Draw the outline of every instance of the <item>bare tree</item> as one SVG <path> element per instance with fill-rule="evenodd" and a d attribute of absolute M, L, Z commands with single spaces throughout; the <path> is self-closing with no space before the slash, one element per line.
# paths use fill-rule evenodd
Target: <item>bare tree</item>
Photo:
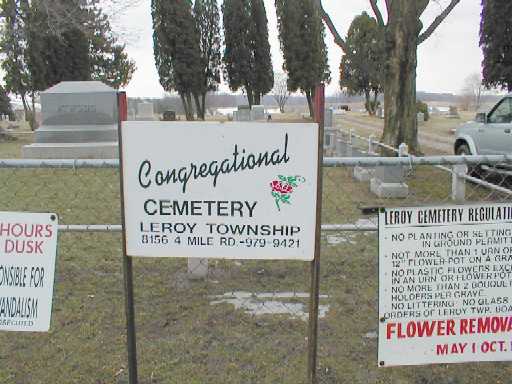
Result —
<path fill-rule="evenodd" d="M 288 78 L 286 74 L 282 72 L 274 72 L 274 87 L 272 91 L 274 99 L 275 99 L 279 107 L 281 113 L 284 113 L 286 111 L 284 109 L 287 101 L 291 93 L 288 90 L 288 86 L 287 84 Z"/>
<path fill-rule="evenodd" d="M 383 31 L 386 50 L 384 91 L 385 125 L 382 141 L 389 145 L 398 146 L 402 141 L 407 143 L 412 153 L 419 153 L 419 146 L 417 137 L 416 102 L 416 86 L 417 46 L 428 39 L 461 0 L 385 0 L 385 5 L 387 12 L 387 21 L 385 22 L 378 4 L 378 0 L 368 0 L 377 20 Z M 333 37 L 335 42 L 344 52 L 347 48 L 346 41 L 341 37 L 328 13 L 323 8 L 321 0 L 314 0 L 319 8 L 323 19 Z M 441 11 L 427 28 L 423 28 L 421 17 L 428 6 L 430 2 L 440 4 Z M 443 9 L 443 3 L 447 5 Z"/>
<path fill-rule="evenodd" d="M 462 108 L 466 110 L 477 110 L 480 108 L 482 95 L 483 95 L 484 87 L 482 83 L 482 77 L 480 73 L 476 72 L 466 77 L 461 93 L 461 98 Z"/>

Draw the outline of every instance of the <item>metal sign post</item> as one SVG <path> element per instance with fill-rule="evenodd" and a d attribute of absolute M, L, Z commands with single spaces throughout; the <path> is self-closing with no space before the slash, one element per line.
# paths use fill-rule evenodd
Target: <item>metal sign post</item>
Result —
<path fill-rule="evenodd" d="M 137 371 L 132 264 L 132 257 L 181 257 L 226 259 L 297 260 L 312 262 L 312 284 L 310 346 L 311 365 L 315 366 L 318 307 L 318 275 L 319 267 L 321 195 L 317 196 L 320 167 L 317 162 L 322 156 L 322 135 L 317 124 L 209 123 L 206 130 L 204 123 L 177 122 L 119 122 L 119 127 L 123 236 L 123 261 L 130 384 L 137 384 Z M 254 241 L 252 235 L 259 235 L 258 246 L 247 246 Z M 172 215 L 180 218 L 179 222 L 170 223 L 168 218 Z M 209 143 L 198 148 L 198 142 Z M 323 90 L 318 93 L 323 98 Z"/>
<path fill-rule="evenodd" d="M 120 169 L 120 182 L 121 204 L 121 213 L 123 232 L 122 230 L 123 242 L 123 272 L 124 280 L 125 306 L 127 333 L 127 350 L 128 356 L 129 384 L 138 384 L 137 364 L 136 341 L 135 318 L 134 304 L 133 283 L 132 258 L 126 254 L 126 239 L 124 207 L 123 164 L 121 127 L 124 114 L 120 112 L 122 107 L 120 100 L 122 99 L 118 93 L 118 137 L 119 147 Z"/>
<path fill-rule="evenodd" d="M 315 245 L 314 258 L 311 262 L 311 274 L 310 297 L 308 347 L 308 365 L 307 370 L 308 382 L 312 384 L 317 384 L 316 368 L 317 364 L 318 324 L 319 298 L 320 264 L 321 232 L 322 194 L 322 186 L 323 176 L 322 172 L 323 156 L 324 121 L 325 95 L 325 86 L 322 84 L 315 88 L 315 118 L 319 125 L 318 136 L 318 161 L 317 184 L 316 218 L 315 239 Z"/>

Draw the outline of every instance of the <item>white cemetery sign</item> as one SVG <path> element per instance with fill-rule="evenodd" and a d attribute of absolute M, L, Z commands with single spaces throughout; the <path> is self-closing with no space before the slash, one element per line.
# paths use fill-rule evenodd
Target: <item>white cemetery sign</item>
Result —
<path fill-rule="evenodd" d="M 318 129 L 316 124 L 216 123 L 123 122 L 121 130 L 124 215 L 127 255 L 134 256 L 223 258 L 240 259 L 281 259 L 312 260 L 314 256 L 316 212 Z"/>
<path fill-rule="evenodd" d="M 470 205 L 384 209 L 379 214 L 379 338 L 378 358 L 380 366 L 512 360 L 512 206 L 507 204 Z"/>
<path fill-rule="evenodd" d="M 0 330 L 7 331 L 48 331 L 50 326 L 57 241 L 58 221 L 56 215 L 47 213 L 34 213 L 0 212 Z"/>

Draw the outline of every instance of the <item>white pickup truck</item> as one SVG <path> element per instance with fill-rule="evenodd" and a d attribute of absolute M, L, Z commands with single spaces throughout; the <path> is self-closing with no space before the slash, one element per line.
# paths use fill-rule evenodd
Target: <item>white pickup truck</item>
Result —
<path fill-rule="evenodd" d="M 489 113 L 478 113 L 475 120 L 467 123 L 458 128 L 455 133 L 456 137 L 454 145 L 454 152 L 458 155 L 487 155 L 508 154 L 512 154 L 512 93 L 504 97 L 491 109 Z"/>

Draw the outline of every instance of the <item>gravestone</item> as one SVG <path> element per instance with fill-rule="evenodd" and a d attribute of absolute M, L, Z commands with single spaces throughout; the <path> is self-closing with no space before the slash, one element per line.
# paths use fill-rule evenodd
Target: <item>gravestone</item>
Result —
<path fill-rule="evenodd" d="M 188 258 L 188 263 L 187 261 L 188 267 L 187 269 L 188 273 L 188 278 L 191 280 L 196 280 L 205 279 L 208 275 L 208 258 Z"/>
<path fill-rule="evenodd" d="M 456 119 L 460 118 L 458 111 L 458 108 L 455 106 L 451 106 L 450 105 L 449 110 L 447 117 L 450 118 Z"/>
<path fill-rule="evenodd" d="M 418 125 L 421 124 L 423 124 L 425 121 L 425 117 L 424 113 L 420 112 L 418 112 L 417 115 L 417 121 Z"/>
<path fill-rule="evenodd" d="M 407 198 L 409 191 L 408 186 L 405 182 L 406 176 L 405 167 L 401 165 L 394 165 L 392 166 L 378 166 L 375 171 L 374 177 L 370 180 L 370 190 L 379 197 L 384 198 Z M 404 143 L 399 145 L 398 156 L 401 157 L 408 156 L 408 146 Z"/>
<path fill-rule="evenodd" d="M 367 182 L 374 178 L 375 174 L 375 168 L 371 167 L 369 167 L 355 166 L 353 172 L 353 178 L 358 181 L 363 182 Z"/>
<path fill-rule="evenodd" d="M 25 111 L 22 109 L 16 109 L 14 112 L 16 122 L 17 121 L 25 121 L 26 119 Z"/>
<path fill-rule="evenodd" d="M 326 127 L 328 126 L 324 127 L 324 149 L 327 150 L 332 150 L 336 149 L 337 133 L 336 129 L 332 127 Z"/>
<path fill-rule="evenodd" d="M 136 120 L 139 121 L 151 121 L 155 120 L 153 103 L 149 102 L 143 102 L 137 104 L 137 111 Z"/>
<path fill-rule="evenodd" d="M 238 108 L 236 115 L 234 113 L 234 120 L 237 121 L 251 121 L 252 116 L 251 111 L 251 109 L 249 105 L 239 105 Z"/>
<path fill-rule="evenodd" d="M 27 158 L 64 158 L 68 159 L 79 158 L 118 158 L 118 141 L 117 123 L 118 119 L 117 100 L 117 92 L 112 88 L 98 81 L 73 81 L 71 82 L 62 82 L 41 93 L 41 100 L 42 120 L 41 125 L 35 132 L 35 143 L 22 147 L 22 157 Z"/>
<path fill-rule="evenodd" d="M 406 198 L 408 195 L 408 186 L 405 181 L 404 167 L 399 165 L 395 166 L 376 166 L 373 177 L 370 182 L 370 190 L 376 195 L 381 198 Z"/>
<path fill-rule="evenodd" d="M 379 118 L 384 119 L 384 108 L 382 107 L 378 107 L 376 112 L 376 116 Z"/>
<path fill-rule="evenodd" d="M 163 121 L 176 121 L 176 112 L 172 110 L 168 110 L 163 113 Z"/>
<path fill-rule="evenodd" d="M 334 117 L 333 108 L 327 108 L 325 109 L 324 118 L 324 127 L 333 127 L 334 125 Z"/>
<path fill-rule="evenodd" d="M 252 120 L 256 121 L 259 120 L 265 120 L 265 107 L 262 105 L 253 105 L 252 108 Z"/>

